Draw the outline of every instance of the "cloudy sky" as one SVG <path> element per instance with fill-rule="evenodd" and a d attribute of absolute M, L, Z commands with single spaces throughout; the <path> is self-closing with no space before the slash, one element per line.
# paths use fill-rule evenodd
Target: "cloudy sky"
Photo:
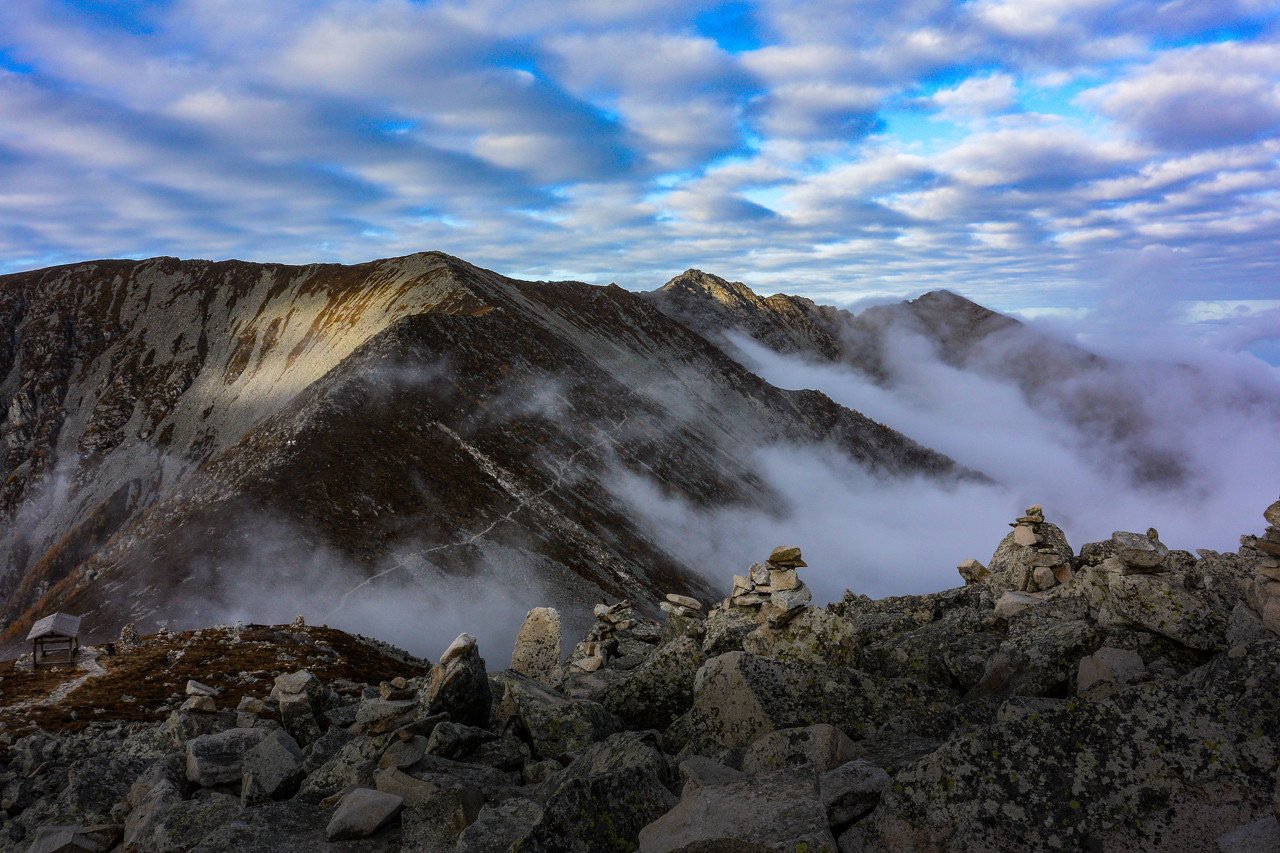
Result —
<path fill-rule="evenodd" d="M 648 289 L 692 265 L 755 285 L 841 302 L 949 287 L 1000 309 L 1066 316 L 1107 303 L 1138 311 L 1152 302 L 1198 322 L 1242 319 L 1280 333 L 1280 0 L 767 0 L 713 4 L 674 0 L 280 0 L 251 4 L 235 0 L 25 0 L 0 4 L 0 273 L 101 256 L 177 256 L 285 261 L 356 261 L 437 248 L 509 274 L 535 278 L 572 277 Z M 1245 346 L 1261 333 L 1238 332 Z"/>

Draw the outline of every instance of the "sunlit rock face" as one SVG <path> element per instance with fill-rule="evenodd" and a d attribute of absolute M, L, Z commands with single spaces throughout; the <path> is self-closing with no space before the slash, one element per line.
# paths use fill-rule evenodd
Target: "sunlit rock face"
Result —
<path fill-rule="evenodd" d="M 36 606 L 86 614 L 85 631 L 114 632 L 123 622 L 198 624 L 238 611 L 282 621 L 305 609 L 291 599 L 323 600 L 335 615 L 390 587 L 428 588 L 441 577 L 481 576 L 516 587 L 533 586 L 552 604 L 675 590 L 704 598 L 703 580 L 646 536 L 607 484 L 620 471 L 640 476 L 695 506 L 767 507 L 777 499 L 744 460 L 769 443 L 828 447 L 885 474 L 965 475 L 950 460 L 814 392 L 780 391 L 757 377 L 704 337 L 622 288 L 511 280 L 437 252 L 356 265 L 289 266 L 162 259 L 94 262 L 0 277 L 0 413 L 0 498 L 6 522 L 0 529 L 0 590 L 6 594 L 3 615 L 16 637 Z"/>

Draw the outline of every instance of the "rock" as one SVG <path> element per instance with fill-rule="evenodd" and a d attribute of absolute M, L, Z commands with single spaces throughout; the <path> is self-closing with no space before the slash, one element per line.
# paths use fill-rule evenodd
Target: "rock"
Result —
<path fill-rule="evenodd" d="M 315 716 L 312 702 L 305 693 L 285 693 L 278 697 L 279 712 L 282 726 L 300 744 L 307 745 L 316 741 L 321 735 L 321 728 Z"/>
<path fill-rule="evenodd" d="M 1040 542 L 1040 538 L 1029 525 L 1019 524 L 1013 530 L 1012 535 L 1014 544 L 1025 547 L 1034 546 Z"/>
<path fill-rule="evenodd" d="M 410 850 L 416 853 L 452 853 L 456 848 L 458 837 L 474 817 L 474 813 L 470 814 L 459 796 L 453 792 L 437 789 L 436 796 L 406 802 L 401 813 L 402 835 L 402 850 Z"/>
<path fill-rule="evenodd" d="M 966 584 L 976 584 L 981 583 L 989 578 L 991 574 L 983 564 L 974 558 L 968 558 L 960 563 L 957 567 L 958 572 L 964 580 Z"/>
<path fill-rule="evenodd" d="M 1070 562 L 1074 555 L 1062 531 L 1056 525 L 1045 522 L 1036 522 L 1035 532 L 1040 541 L 1031 547 L 1018 544 L 1014 537 L 1026 538 L 1016 532 L 1018 525 L 999 544 L 987 566 L 990 576 L 987 581 L 996 595 L 1008 591 L 1028 591 L 1033 570 L 1038 566 L 1054 566 Z"/>
<path fill-rule="evenodd" d="M 1280 499 L 1266 508 L 1263 513 L 1265 520 L 1272 526 L 1280 527 Z"/>
<path fill-rule="evenodd" d="M 354 843 L 342 842 L 330 844 L 326 838 L 325 828 L 332 815 L 332 809 L 295 800 L 270 803 L 247 809 L 215 829 L 203 838 L 198 847 L 194 848 L 195 853 L 314 853 L 318 851 L 360 851 L 364 853 L 398 853 L 400 846 L 399 828 L 394 823 L 373 837 Z"/>
<path fill-rule="evenodd" d="M 1076 682 L 1077 692 L 1083 693 L 1098 685 L 1122 685 L 1139 678 L 1146 669 L 1141 657 L 1135 651 L 1110 647 L 1102 647 L 1092 654 L 1081 659 Z"/>
<path fill-rule="evenodd" d="M 1058 579 L 1056 574 L 1053 569 L 1047 566 L 1036 566 L 1032 572 L 1032 581 L 1036 590 L 1040 591 L 1049 589 L 1058 584 Z"/>
<path fill-rule="evenodd" d="M 236 797 L 216 791 L 202 790 L 190 800 L 175 799 L 149 821 L 141 832 L 137 833 L 126 848 L 139 851 L 168 851 L 193 849 L 211 834 L 241 813 L 240 804 Z"/>
<path fill-rule="evenodd" d="M 891 778 L 884 768 L 870 762 L 860 759 L 843 763 L 821 774 L 819 787 L 821 798 L 830 826 L 847 825 L 864 817 L 876 807 L 882 794 L 890 786 Z"/>
<path fill-rule="evenodd" d="M 746 778 L 746 774 L 738 770 L 730 768 L 710 758 L 702 756 L 691 756 L 681 761 L 679 767 L 679 774 L 683 784 L 683 790 L 687 792 L 696 787 L 707 785 L 718 785 Z"/>
<path fill-rule="evenodd" d="M 194 680 L 187 680 L 185 687 L 185 694 L 188 696 L 204 696 L 213 698 L 221 694 L 221 690 Z"/>
<path fill-rule="evenodd" d="M 320 701 L 327 691 L 321 681 L 306 669 L 275 677 L 270 695 L 278 699 L 284 696 L 295 695 L 304 695 L 313 700 Z"/>
<path fill-rule="evenodd" d="M 599 703 L 583 699 L 572 699 L 519 674 L 506 672 L 495 677 L 504 686 L 504 694 L 494 711 L 496 723 L 499 727 L 516 718 L 528 733 L 536 758 L 551 758 L 580 751 L 592 743 L 602 740 L 620 729 L 620 721 Z"/>
<path fill-rule="evenodd" d="M 428 739 L 421 736 L 414 736 L 407 740 L 396 739 L 391 742 L 380 757 L 378 764 L 379 768 L 397 768 L 401 769 L 411 766 L 419 761 L 427 752 Z"/>
<path fill-rule="evenodd" d="M 549 685 L 560 663 L 561 647 L 561 624 L 558 610 L 540 607 L 529 610 L 517 636 L 511 660 L 511 669 Z"/>
<path fill-rule="evenodd" d="M 795 569 L 785 569 L 779 570 L 775 569 L 770 571 L 769 581 L 769 585 L 774 592 L 791 591 L 800 587 L 801 583 L 798 574 Z"/>
<path fill-rule="evenodd" d="M 1109 627 L 1136 628 L 1158 634 L 1188 647 L 1203 650 L 1222 649 L 1226 647 L 1226 631 L 1230 610 L 1215 597 L 1199 590 L 1186 588 L 1185 577 L 1178 573 L 1148 574 L 1124 574 L 1109 570 L 1109 560 L 1101 566 L 1091 569 L 1089 574 L 1090 594 L 1097 603 L 1096 617 L 1099 624 Z"/>
<path fill-rule="evenodd" d="M 532 800 L 521 797 L 514 797 L 503 801 L 485 805 L 473 823 L 461 832 L 457 844 L 457 850 L 469 853 L 506 853 L 529 836 L 544 814 L 543 806 Z"/>
<path fill-rule="evenodd" d="M 1163 564 L 1169 553 L 1167 548 L 1158 541 L 1154 541 L 1145 535 L 1121 531 L 1115 531 L 1111 538 L 1112 548 L 1116 556 L 1125 566 L 1125 573 L 1140 573 L 1144 570 L 1151 571 L 1163 571 Z"/>
<path fill-rule="evenodd" d="M 879 705 L 901 701 L 904 706 L 913 704 L 906 695 L 885 689 L 886 684 L 876 685 L 871 678 L 854 670 L 824 667 L 799 661 L 781 662 L 740 652 L 732 652 L 709 659 L 698 671 L 694 687 L 694 704 L 689 714 L 690 750 L 710 756 L 725 748 L 746 747 L 768 732 L 826 722 L 848 732 L 870 733 L 888 711 Z"/>
<path fill-rule="evenodd" d="M 1238 602 L 1233 608 L 1228 621 L 1226 632 L 1226 642 L 1230 647 L 1250 642 L 1266 635 L 1267 631 L 1264 627 L 1259 616 L 1252 611 L 1245 602 Z"/>
<path fill-rule="evenodd" d="M 273 730 L 243 755 L 242 770 L 241 804 L 247 806 L 289 796 L 295 792 L 303 776 L 303 751 L 292 737 L 283 730 Z"/>
<path fill-rule="evenodd" d="M 855 754 L 853 742 L 836 727 L 826 723 L 820 723 L 811 726 L 777 730 L 763 736 L 750 745 L 742 762 L 742 770 L 750 775 L 807 764 L 812 765 L 818 773 L 823 773 L 853 759 Z"/>
<path fill-rule="evenodd" d="M 326 838 L 331 841 L 364 838 L 373 834 L 392 819 L 399 811 L 403 804 L 403 798 L 370 788 L 356 788 L 343 796 L 325 831 Z"/>
<path fill-rule="evenodd" d="M 451 722 L 441 722 L 434 729 L 431 736 L 427 739 L 424 752 L 433 755 L 448 759 L 456 760 L 467 756 L 482 744 L 496 739 L 497 735 L 485 729 Z"/>
<path fill-rule="evenodd" d="M 837 846 L 829 828 L 818 785 L 818 779 L 812 767 L 797 767 L 767 773 L 760 776 L 714 785 L 700 786 L 687 790 L 675 808 L 642 829 L 639 839 L 641 853 L 692 853 L 717 850 L 784 851 L 827 851 L 834 853 Z"/>
<path fill-rule="evenodd" d="M 447 711 L 454 722 L 483 727 L 489 723 L 492 698 L 484 660 L 480 657 L 475 638 L 461 633 L 441 655 L 440 661 L 432 668 L 424 694 L 425 713 L 429 715 Z"/>
<path fill-rule="evenodd" d="M 1016 591 L 1005 591 L 995 603 L 995 615 L 1004 618 L 1008 618 L 1025 610 L 1029 607 L 1045 604 L 1045 599 L 1041 596 L 1036 594 Z"/>
<path fill-rule="evenodd" d="M 201 713 L 213 713 L 217 711 L 217 707 L 215 701 L 210 696 L 202 695 L 194 695 L 187 698 L 179 709 L 183 711 Z"/>
<path fill-rule="evenodd" d="M 788 568 L 799 568 L 808 566 L 801 557 L 801 549 L 796 546 L 780 546 L 772 550 L 767 562 L 776 566 Z"/>
<path fill-rule="evenodd" d="M 350 740 L 317 769 L 307 775 L 302 784 L 296 798 L 304 802 L 316 803 L 349 787 L 361 786 L 366 787 L 372 784 L 378 761 L 383 751 L 379 740 L 362 736 Z"/>
<path fill-rule="evenodd" d="M 1222 835 L 1216 839 L 1217 849 L 1223 853 L 1280 853 L 1280 823 L 1273 816 L 1268 815 Z"/>
<path fill-rule="evenodd" d="M 36 832 L 32 844 L 27 850 L 31 853 L 96 853 L 109 850 L 114 847 L 122 832 L 122 826 L 114 824 L 83 826 L 52 825 L 40 827 Z"/>
<path fill-rule="evenodd" d="M 663 730 L 692 706 L 694 681 L 697 670 L 705 658 L 698 643 L 689 637 L 681 637 L 663 646 L 626 678 L 608 687 L 600 696 L 601 704 L 630 728 Z"/>
<path fill-rule="evenodd" d="M 606 853 L 634 850 L 640 830 L 671 809 L 677 801 L 670 789 L 675 781 L 667 760 L 658 749 L 656 734 L 651 732 L 623 732 L 589 747 L 548 784 L 552 786 L 543 813 L 519 848 L 526 853 Z"/>
<path fill-rule="evenodd" d="M 240 783 L 244 755 L 262 740 L 266 733 L 265 729 L 241 729 L 237 728 L 215 734 L 203 735 L 187 742 L 186 773 L 188 780 L 203 787 L 232 782 Z"/>
<path fill-rule="evenodd" d="M 694 611 L 702 611 L 703 607 L 702 603 L 690 597 L 672 593 L 670 593 L 665 596 L 667 602 Z"/>
<path fill-rule="evenodd" d="M 123 844 L 130 849 L 136 840 L 150 831 L 151 826 L 175 803 L 182 801 L 182 794 L 185 783 L 185 753 L 174 753 L 154 763 L 139 775 L 127 791 L 125 802 L 130 808 L 124 824 Z"/>

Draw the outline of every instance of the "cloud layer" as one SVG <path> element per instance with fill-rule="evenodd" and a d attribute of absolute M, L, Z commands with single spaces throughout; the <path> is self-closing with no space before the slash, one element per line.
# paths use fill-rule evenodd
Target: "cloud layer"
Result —
<path fill-rule="evenodd" d="M 36 0 L 0 6 L 0 272 L 88 257 L 167 255 L 348 262 L 436 247 L 512 274 L 541 278 L 572 276 L 648 288 L 688 265 L 832 301 L 949 286 L 1004 310 L 1091 306 L 1112 271 L 1153 250 L 1175 254 L 1191 301 L 1252 300 L 1275 294 L 1280 142 L 1280 10 L 1272 0 L 1161 4 L 1047 0 L 675 3 L 669 0 L 497 3 L 490 0 L 290 0 L 253 8 L 223 0 L 98 4 L 78 0 Z"/>

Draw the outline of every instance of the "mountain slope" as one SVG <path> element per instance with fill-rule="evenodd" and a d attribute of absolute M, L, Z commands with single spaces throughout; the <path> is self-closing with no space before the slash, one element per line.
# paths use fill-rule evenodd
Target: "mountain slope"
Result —
<path fill-rule="evenodd" d="M 708 594 L 698 573 L 649 541 L 610 488 L 619 471 L 640 475 L 697 506 L 768 506 L 774 497 L 748 466 L 753 451 L 768 444 L 828 445 L 882 474 L 965 475 L 949 460 L 815 392 L 790 392 L 771 387 L 700 336 L 620 287 L 513 281 L 435 252 L 350 267 L 327 265 L 305 267 L 176 261 L 100 262 L 0 278 L 0 303 L 13 331 L 3 370 L 5 509 L 10 520 L 0 541 L 11 636 L 38 613 L 55 606 L 87 614 L 86 630 L 110 631 L 123 621 L 193 623 L 251 605 L 276 616 L 301 602 L 332 617 L 380 592 L 410 592 L 461 577 L 529 591 L 532 598 L 573 603 L 603 595 L 650 600 L 666 590 Z"/>

